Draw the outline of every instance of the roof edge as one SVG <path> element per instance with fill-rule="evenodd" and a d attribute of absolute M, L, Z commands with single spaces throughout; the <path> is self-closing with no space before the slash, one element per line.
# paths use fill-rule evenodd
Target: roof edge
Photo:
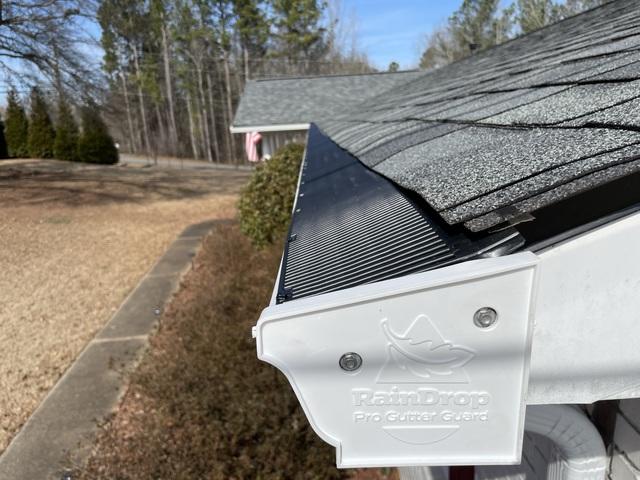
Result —
<path fill-rule="evenodd" d="M 249 81 L 254 82 L 266 82 L 284 80 L 293 80 L 300 79 L 304 80 L 308 79 L 327 78 L 345 77 L 368 76 L 398 75 L 410 73 L 423 73 L 427 71 L 417 68 L 415 69 L 400 70 L 392 72 L 383 71 L 360 73 L 339 73 L 319 75 L 288 75 L 268 77 L 257 77 Z"/>
<path fill-rule="evenodd" d="M 309 123 L 297 123 L 293 124 L 278 124 L 272 125 L 238 126 L 233 125 L 229 128 L 231 133 L 239 133 L 262 132 L 296 131 L 304 130 L 308 130 L 310 125 Z"/>

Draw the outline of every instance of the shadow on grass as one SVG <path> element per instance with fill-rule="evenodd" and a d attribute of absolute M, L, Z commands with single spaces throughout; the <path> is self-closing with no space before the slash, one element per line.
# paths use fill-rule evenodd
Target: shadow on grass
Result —
<path fill-rule="evenodd" d="M 223 195 L 237 193 L 248 177 L 248 173 L 244 171 L 224 170 L 193 171 L 189 170 L 166 170 L 150 168 L 135 168 L 116 166 L 89 166 L 53 161 L 34 161 L 18 164 L 0 164 L 0 203 L 13 206 L 48 204 L 56 203 L 70 206 L 111 204 L 116 203 L 142 203 L 146 201 L 173 200 L 180 200 L 214 194 Z"/>

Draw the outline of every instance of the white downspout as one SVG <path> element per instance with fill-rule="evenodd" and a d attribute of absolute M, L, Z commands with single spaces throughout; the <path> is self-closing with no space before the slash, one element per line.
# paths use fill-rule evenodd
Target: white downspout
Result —
<path fill-rule="evenodd" d="M 539 434 L 549 439 L 557 448 L 557 461 L 550 465 L 547 475 L 547 479 L 582 480 L 601 480 L 605 478 L 607 466 L 607 456 L 604 444 L 598 431 L 585 414 L 576 407 L 564 405 L 533 405 L 527 407 L 525 426 L 526 431 Z"/>
<path fill-rule="evenodd" d="M 549 465 L 544 478 L 548 480 L 602 480 L 606 477 L 607 459 L 605 447 L 598 431 L 585 414 L 576 407 L 565 405 L 531 405 L 526 408 L 525 431 L 544 436 L 554 444 L 556 457 Z M 400 479 L 405 480 L 447 480 L 449 475 L 443 467 L 408 467 L 400 469 Z M 524 478 L 524 476 L 514 471 L 514 467 L 505 467 L 502 473 L 502 467 L 487 467 L 493 475 L 478 475 L 479 466 L 476 472 L 476 478 L 498 478 L 502 480 L 512 478 Z"/>

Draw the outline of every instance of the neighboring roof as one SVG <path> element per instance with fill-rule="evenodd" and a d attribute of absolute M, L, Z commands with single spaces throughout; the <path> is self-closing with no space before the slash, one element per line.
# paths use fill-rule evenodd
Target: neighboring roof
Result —
<path fill-rule="evenodd" d="M 307 124 L 333 118 L 337 113 L 366 99 L 420 76 L 423 72 L 413 71 L 402 71 L 404 72 L 304 77 L 253 80 L 247 83 L 234 119 L 233 128 Z"/>
<path fill-rule="evenodd" d="M 419 195 L 451 225 L 462 223 L 472 231 L 480 231 L 507 221 L 515 222 L 542 207 L 640 170 L 640 0 L 618 0 L 511 41 L 440 69 L 424 73 L 354 106 L 349 104 L 335 120 L 310 116 L 330 138 L 377 172 Z M 297 105 L 299 101 L 312 114 L 311 103 L 319 101 L 313 94 L 304 99 L 291 99 Z M 335 95 L 334 89 L 327 89 L 322 98 Z"/>

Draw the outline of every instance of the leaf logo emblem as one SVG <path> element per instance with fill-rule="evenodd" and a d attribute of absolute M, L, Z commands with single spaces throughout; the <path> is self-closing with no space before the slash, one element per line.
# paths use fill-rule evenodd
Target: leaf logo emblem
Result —
<path fill-rule="evenodd" d="M 465 347 L 455 345 L 445 340 L 430 319 L 425 315 L 419 315 L 403 334 L 399 334 L 392 329 L 387 319 L 382 320 L 381 327 L 387 340 L 388 357 L 378 376 L 377 383 L 468 383 L 469 379 L 463 368 L 475 355 L 474 351 Z"/>

